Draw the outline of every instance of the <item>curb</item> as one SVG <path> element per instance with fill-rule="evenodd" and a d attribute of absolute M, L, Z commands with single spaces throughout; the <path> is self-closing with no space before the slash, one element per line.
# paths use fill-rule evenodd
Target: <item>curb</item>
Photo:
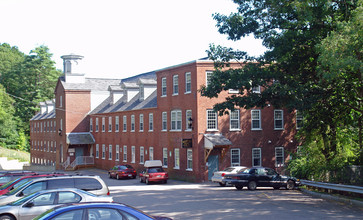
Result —
<path fill-rule="evenodd" d="M 361 201 L 336 196 L 324 194 L 322 193 L 314 192 L 304 189 L 299 189 L 302 193 L 315 197 L 321 198 L 327 200 L 335 202 L 339 202 L 351 205 L 356 206 L 360 208 L 363 208 L 363 202 Z"/>

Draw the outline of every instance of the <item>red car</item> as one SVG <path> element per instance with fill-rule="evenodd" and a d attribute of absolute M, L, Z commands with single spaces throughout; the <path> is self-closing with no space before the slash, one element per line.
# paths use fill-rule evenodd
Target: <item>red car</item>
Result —
<path fill-rule="evenodd" d="M 22 171 L 7 171 L 0 174 L 0 186 L 9 182 L 22 176 L 33 175 L 38 173 L 31 171 L 24 171 L 20 170 Z"/>
<path fill-rule="evenodd" d="M 122 164 L 124 165 L 117 165 L 112 168 L 108 171 L 108 174 L 109 178 L 115 178 L 119 180 L 119 179 L 126 178 L 131 178 L 135 179 L 137 175 L 136 171 L 132 166 L 127 164 Z"/>
<path fill-rule="evenodd" d="M 145 168 L 140 174 L 139 172 L 140 181 L 141 183 L 146 182 L 144 183 L 149 184 L 152 182 L 158 182 L 167 183 L 168 178 L 168 174 L 162 167 L 161 161 L 159 160 L 155 160 L 151 161 L 145 161 L 145 165 L 144 163 Z"/>
<path fill-rule="evenodd" d="M 56 176 L 64 175 L 66 174 L 58 173 L 54 173 L 50 174 L 35 174 L 27 176 L 22 176 L 17 178 L 1 186 L 0 187 L 0 195 L 3 195 L 15 188 L 19 186 L 32 179 L 37 178 L 43 177 Z"/>

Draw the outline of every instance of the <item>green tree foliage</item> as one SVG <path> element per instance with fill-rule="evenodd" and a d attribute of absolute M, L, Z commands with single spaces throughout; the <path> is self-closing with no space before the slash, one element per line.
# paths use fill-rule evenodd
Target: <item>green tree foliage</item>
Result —
<path fill-rule="evenodd" d="M 256 37 L 263 40 L 263 44 L 268 50 L 262 57 L 251 57 L 243 51 L 235 51 L 230 48 L 212 45 L 208 52 L 211 59 L 215 61 L 215 71 L 208 87 L 201 87 L 201 94 L 210 98 L 218 96 L 220 92 L 230 89 L 236 89 L 241 92 L 228 98 L 223 102 L 214 106 L 220 115 L 237 106 L 245 108 L 262 107 L 271 104 L 277 108 L 285 107 L 291 111 L 296 109 L 304 114 L 304 127 L 301 132 L 305 146 L 316 146 L 320 155 L 327 167 L 332 167 L 338 157 L 344 152 L 350 152 L 353 143 L 362 154 L 362 139 L 354 139 L 349 135 L 343 135 L 348 131 L 356 137 L 360 137 L 357 132 L 361 129 L 362 113 L 361 37 L 361 11 L 357 10 L 362 4 L 362 0 L 338 0 L 334 1 L 318 0 L 235 0 L 239 11 L 228 16 L 219 14 L 214 15 L 220 33 L 225 34 L 232 40 L 239 40 L 243 37 L 252 34 Z M 241 69 L 233 70 L 222 70 L 232 59 L 241 62 Z M 252 93 L 251 88 L 260 85 L 263 89 L 261 93 Z M 363 162 L 356 154 L 350 162 L 358 164 Z M 337 48 L 329 44 L 336 42 Z M 350 54 L 352 48 L 355 54 Z M 342 41 L 335 39 L 339 37 Z"/>

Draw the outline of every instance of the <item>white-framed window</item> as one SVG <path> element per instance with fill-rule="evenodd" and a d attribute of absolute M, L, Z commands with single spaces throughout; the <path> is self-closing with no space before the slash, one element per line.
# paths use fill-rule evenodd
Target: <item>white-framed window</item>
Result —
<path fill-rule="evenodd" d="M 105 144 L 102 144 L 102 159 L 105 159 Z"/>
<path fill-rule="evenodd" d="M 206 86 L 207 88 L 209 84 L 210 84 L 213 72 L 214 71 L 206 71 Z"/>
<path fill-rule="evenodd" d="M 207 130 L 218 130 L 218 121 L 217 112 L 213 111 L 215 110 L 207 110 Z"/>
<path fill-rule="evenodd" d="M 187 152 L 187 170 L 191 170 L 189 171 L 193 170 L 193 158 L 192 149 L 188 149 Z"/>
<path fill-rule="evenodd" d="M 93 132 L 93 121 L 91 117 L 90 120 L 90 132 Z"/>
<path fill-rule="evenodd" d="M 142 85 L 139 85 L 139 96 L 140 94 L 139 98 L 141 101 L 144 100 L 144 85 L 140 84 Z"/>
<path fill-rule="evenodd" d="M 162 112 L 162 131 L 166 131 L 167 129 L 167 112 Z"/>
<path fill-rule="evenodd" d="M 261 148 L 253 148 L 252 151 L 252 166 L 261 166 Z"/>
<path fill-rule="evenodd" d="M 261 111 L 259 110 L 251 110 L 251 126 L 252 130 L 261 130 Z"/>
<path fill-rule="evenodd" d="M 135 146 L 131 146 L 131 163 L 135 163 L 136 156 L 135 153 Z"/>
<path fill-rule="evenodd" d="M 252 93 L 260 93 L 260 86 L 254 86 L 256 87 L 252 87 Z"/>
<path fill-rule="evenodd" d="M 127 116 L 123 116 L 123 131 L 126 132 L 127 130 Z"/>
<path fill-rule="evenodd" d="M 131 115 L 131 132 L 134 132 L 135 130 L 135 115 Z"/>
<path fill-rule="evenodd" d="M 275 147 L 275 165 L 276 167 L 280 167 L 284 166 L 284 148 L 282 147 Z"/>
<path fill-rule="evenodd" d="M 107 159 L 112 160 L 112 145 L 109 145 L 109 158 Z"/>
<path fill-rule="evenodd" d="M 182 114 L 181 110 L 175 110 L 171 111 L 171 130 L 178 130 L 178 131 L 182 129 Z"/>
<path fill-rule="evenodd" d="M 230 130 L 233 131 L 239 131 L 240 129 L 240 112 L 239 110 L 235 110 L 230 112 Z"/>
<path fill-rule="evenodd" d="M 162 86 L 161 91 L 161 96 L 166 96 L 167 94 L 167 86 L 166 77 L 163 77 L 161 80 L 161 88 Z"/>
<path fill-rule="evenodd" d="M 240 149 L 238 148 L 232 148 L 231 151 L 231 166 L 240 166 Z"/>
<path fill-rule="evenodd" d="M 112 117 L 108 117 L 108 132 L 112 132 Z"/>
<path fill-rule="evenodd" d="M 239 92 L 239 90 L 235 89 L 229 89 L 228 92 L 230 94 L 238 94 Z"/>
<path fill-rule="evenodd" d="M 63 119 L 60 119 L 60 130 L 63 131 Z"/>
<path fill-rule="evenodd" d="M 115 116 L 115 132 L 119 132 L 119 116 Z"/>
<path fill-rule="evenodd" d="M 154 160 L 154 148 L 153 147 L 149 147 L 149 160 Z"/>
<path fill-rule="evenodd" d="M 144 148 L 142 145 L 140 148 L 140 164 L 143 164 L 144 162 Z"/>
<path fill-rule="evenodd" d="M 192 115 L 192 110 L 186 110 L 186 129 L 187 131 L 191 131 L 192 129 L 193 124 L 191 123 L 193 122 Z"/>
<path fill-rule="evenodd" d="M 297 129 L 301 129 L 303 126 L 303 115 L 301 111 L 296 111 L 296 127 Z"/>
<path fill-rule="evenodd" d="M 105 132 L 105 117 L 102 117 L 102 132 Z"/>
<path fill-rule="evenodd" d="M 142 131 L 140 132 L 144 131 L 144 116 L 145 115 L 141 114 L 139 116 L 139 131 Z"/>
<path fill-rule="evenodd" d="M 59 96 L 59 107 L 63 107 L 62 106 L 63 101 L 62 96 Z"/>
<path fill-rule="evenodd" d="M 149 131 L 153 131 L 153 113 L 149 113 Z"/>
<path fill-rule="evenodd" d="M 120 149 L 119 145 L 116 145 L 115 148 L 116 155 L 115 156 L 115 160 L 118 161 L 119 161 L 119 156 L 120 156 L 119 152 L 120 154 Z"/>
<path fill-rule="evenodd" d="M 191 93 L 191 72 L 186 72 L 185 75 L 185 93 L 188 94 L 186 93 Z"/>
<path fill-rule="evenodd" d="M 174 75 L 173 78 L 173 95 L 178 95 L 179 90 L 178 77 L 179 79 L 178 75 Z"/>
<path fill-rule="evenodd" d="M 100 119 L 96 118 L 96 123 L 95 127 L 96 125 L 96 130 L 94 131 L 98 132 L 99 130 L 99 120 Z"/>
<path fill-rule="evenodd" d="M 168 165 L 168 152 L 167 148 L 163 148 L 163 167 L 167 167 Z"/>
<path fill-rule="evenodd" d="M 283 115 L 283 110 L 274 110 L 274 129 L 277 130 L 283 130 L 284 126 Z"/>
<path fill-rule="evenodd" d="M 174 151 L 174 169 L 180 169 L 180 159 L 179 148 L 175 148 Z"/>
<path fill-rule="evenodd" d="M 127 147 L 125 144 L 123 147 L 123 162 L 127 162 Z"/>

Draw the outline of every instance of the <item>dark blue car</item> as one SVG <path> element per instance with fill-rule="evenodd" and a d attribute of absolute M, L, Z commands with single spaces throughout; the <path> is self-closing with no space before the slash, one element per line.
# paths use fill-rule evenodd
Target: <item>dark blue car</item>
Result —
<path fill-rule="evenodd" d="M 120 219 L 125 220 L 133 220 L 137 219 L 144 220 L 172 220 L 167 217 L 151 216 L 139 210 L 124 204 L 118 203 L 76 203 L 57 207 L 49 210 L 36 218 L 36 220 L 75 220 L 73 219 L 82 220 L 116 220 Z"/>

